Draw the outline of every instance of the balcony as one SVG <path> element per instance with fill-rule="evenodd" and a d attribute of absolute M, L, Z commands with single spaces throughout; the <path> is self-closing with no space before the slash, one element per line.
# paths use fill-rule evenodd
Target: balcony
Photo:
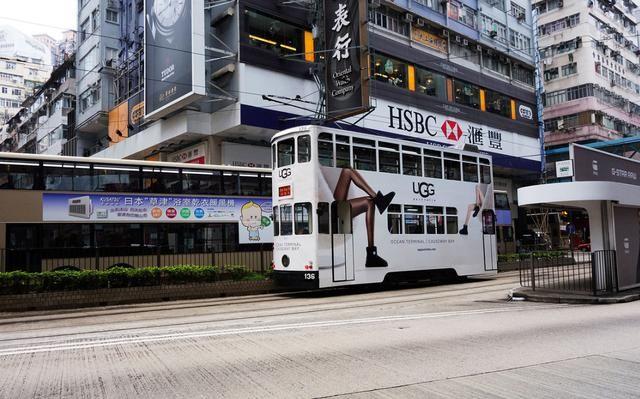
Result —
<path fill-rule="evenodd" d="M 598 125 L 584 125 L 582 126 L 566 128 L 565 129 L 551 132 L 545 132 L 545 146 L 551 146 L 566 145 L 574 142 L 605 141 L 623 138 L 622 134 Z"/>

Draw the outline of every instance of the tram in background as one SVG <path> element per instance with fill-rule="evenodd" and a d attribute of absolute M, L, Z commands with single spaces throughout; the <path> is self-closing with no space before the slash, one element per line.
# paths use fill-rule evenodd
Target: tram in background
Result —
<path fill-rule="evenodd" d="M 422 278 L 435 275 L 463 276 L 496 273 L 497 267 L 495 216 L 491 158 L 483 154 L 347 131 L 314 126 L 304 126 L 280 132 L 272 138 L 274 242 L 273 276 L 280 284 L 318 288 L 381 282 L 393 278 Z"/>
<path fill-rule="evenodd" d="M 241 254 L 228 262 L 241 262 L 254 269 L 268 267 L 271 259 L 272 237 L 271 173 L 270 169 L 161 162 L 0 153 L 0 271 L 23 270 L 34 271 L 51 270 L 61 266 L 104 269 L 118 263 L 135 267 L 179 264 L 218 264 L 220 252 Z M 247 262 L 245 254 L 256 254 Z"/>

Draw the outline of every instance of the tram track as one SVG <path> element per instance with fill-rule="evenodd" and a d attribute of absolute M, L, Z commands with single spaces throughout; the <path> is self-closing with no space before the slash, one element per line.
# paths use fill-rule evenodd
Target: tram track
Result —
<path fill-rule="evenodd" d="M 213 323 L 258 322 L 262 319 L 266 319 L 283 316 L 294 317 L 306 314 L 328 312 L 338 309 L 344 309 L 346 304 L 353 304 L 347 308 L 351 310 L 373 307 L 392 306 L 423 301 L 447 300 L 453 297 L 463 297 L 472 295 L 504 292 L 513 282 L 501 282 L 497 284 L 491 284 L 452 290 L 442 290 L 404 295 L 397 295 L 390 298 L 374 298 L 365 303 L 354 305 L 359 300 L 352 300 L 332 303 L 301 304 L 293 306 L 281 306 L 273 308 L 259 309 L 237 309 L 203 316 L 205 320 L 193 320 L 195 316 L 191 315 L 172 317 L 174 319 L 184 319 L 185 321 L 143 327 L 127 326 L 119 328 L 112 326 L 97 329 L 57 334 L 34 334 L 12 338 L 6 338 L 0 339 L 0 350 L 18 341 L 23 342 L 32 339 L 37 339 L 39 343 L 53 342 L 74 337 L 98 335 L 107 333 L 112 336 L 116 334 L 150 334 L 189 326 L 191 331 L 204 328 Z M 26 330 L 33 333 L 51 329 L 51 326 Z M 220 317 L 228 314 L 241 314 L 241 317 Z M 117 322 L 126 323 L 127 321 Z"/>

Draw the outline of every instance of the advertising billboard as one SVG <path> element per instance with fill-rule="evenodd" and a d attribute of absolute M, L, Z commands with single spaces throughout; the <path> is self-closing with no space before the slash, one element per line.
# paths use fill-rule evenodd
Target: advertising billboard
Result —
<path fill-rule="evenodd" d="M 261 198 L 206 197 L 192 196 L 163 196 L 128 194 L 81 194 L 43 193 L 43 222 L 131 222 L 135 223 L 150 222 L 174 223 L 181 222 L 238 223 L 240 244 L 257 243 L 273 243 L 272 204 L 271 199 Z"/>
<path fill-rule="evenodd" d="M 366 0 L 325 0 L 325 23 L 324 27 L 326 48 L 326 109 L 327 119 L 334 120 L 366 111 L 369 107 L 368 70 L 368 52 L 367 5 Z"/>
<path fill-rule="evenodd" d="M 160 118 L 206 95 L 204 49 L 204 0 L 145 0 L 145 28 L 144 32 L 145 54 L 144 68 L 145 78 L 145 117 L 151 120 Z"/>

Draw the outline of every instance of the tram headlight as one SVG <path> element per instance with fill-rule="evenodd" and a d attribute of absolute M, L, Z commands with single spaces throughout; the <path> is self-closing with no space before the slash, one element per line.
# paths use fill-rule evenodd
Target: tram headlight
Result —
<path fill-rule="evenodd" d="M 288 267 L 290 263 L 290 260 L 288 256 L 287 255 L 283 255 L 282 258 L 282 264 L 284 267 Z"/>

